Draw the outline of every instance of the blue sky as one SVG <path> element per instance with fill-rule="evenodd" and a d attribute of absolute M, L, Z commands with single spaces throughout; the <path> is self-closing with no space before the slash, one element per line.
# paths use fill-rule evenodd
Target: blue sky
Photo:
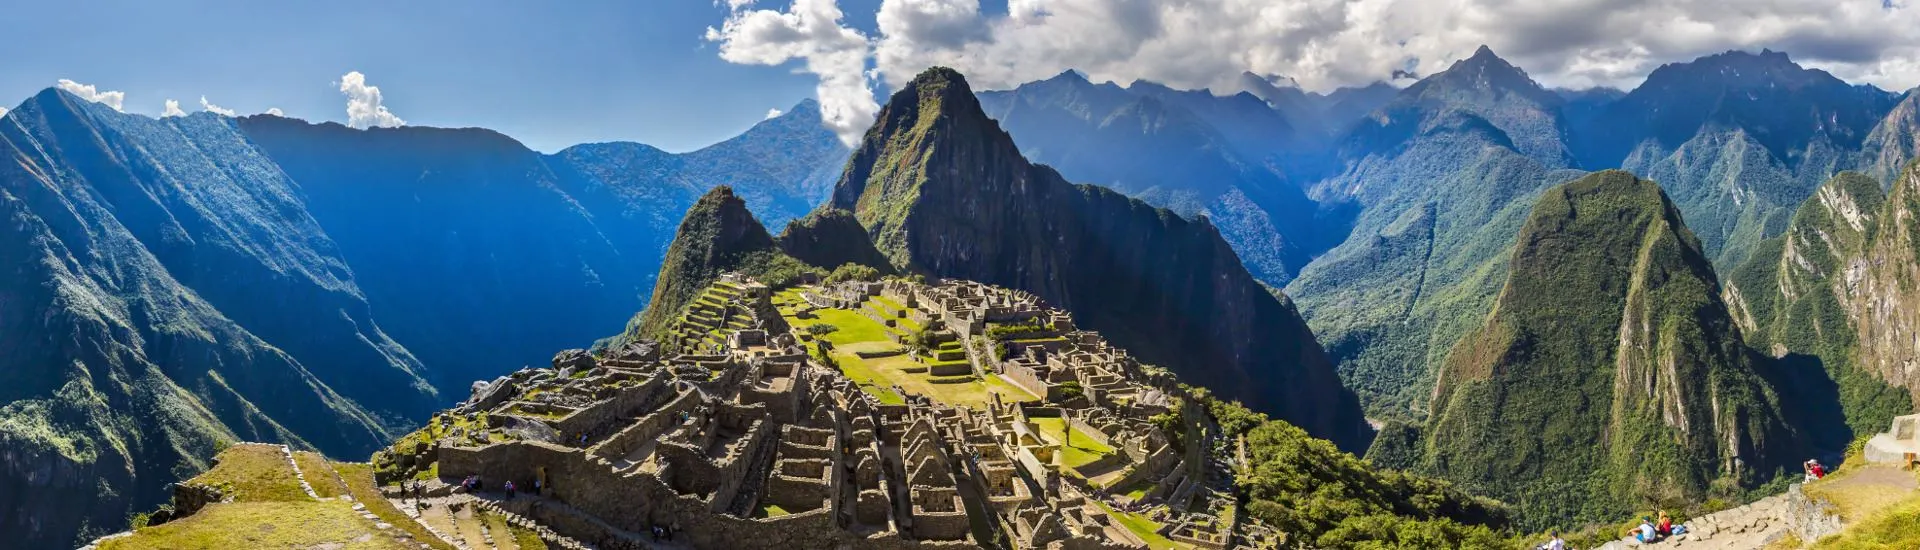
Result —
<path fill-rule="evenodd" d="M 0 50 L 0 106 L 10 107 L 63 78 L 126 94 L 125 111 L 158 116 L 166 99 L 177 99 L 188 112 L 199 110 L 199 97 L 245 114 L 278 107 L 291 116 L 313 120 L 345 121 L 345 99 L 335 83 L 348 71 L 359 71 L 383 91 L 384 105 L 413 125 L 492 127 L 545 152 L 582 142 L 631 140 L 682 152 L 736 135 L 775 108 L 784 110 L 814 93 L 815 78 L 784 67 L 744 66 L 723 62 L 701 33 L 724 20 L 728 9 L 706 0 L 583 1 L 566 3 L 563 11 L 543 2 L 411 0 L 399 2 L 278 2 L 200 0 L 183 2 L 17 2 L 7 7 L 9 49 Z M 850 25 L 872 28 L 876 1 L 844 3 Z"/>
<path fill-rule="evenodd" d="M 300 119 L 346 121 L 346 99 L 337 83 L 351 70 L 381 89 L 385 108 L 414 125 L 489 127 L 546 152 L 583 142 L 629 140 L 683 152 L 735 135 L 775 110 L 818 95 L 829 127 L 848 140 L 857 138 L 879 108 L 872 100 L 932 64 L 956 67 L 978 88 L 1003 88 L 1077 69 L 1097 81 L 1147 79 L 1178 87 L 1232 92 L 1242 71 L 1287 78 L 1313 91 L 1368 84 L 1402 69 L 1429 75 L 1487 45 L 1549 87 L 1633 86 L 1659 65 L 1733 49 L 1786 51 L 1800 62 L 1855 82 L 1903 91 L 1920 83 L 1920 0 L 1699 0 L 1684 3 L 1629 0 L 1180 0 L 584 0 L 559 3 L 437 0 L 300 2 L 75 0 L 13 3 L 5 8 L 7 49 L 0 49 L 0 105 L 10 106 L 63 78 L 126 94 L 124 110 L 157 116 L 171 98 L 188 111 L 198 110 L 200 97 L 244 114 L 276 107 Z"/>

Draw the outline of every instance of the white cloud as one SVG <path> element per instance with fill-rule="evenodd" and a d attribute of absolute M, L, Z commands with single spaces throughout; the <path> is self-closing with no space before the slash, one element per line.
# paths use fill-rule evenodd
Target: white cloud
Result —
<path fill-rule="evenodd" d="M 187 115 L 180 107 L 178 101 L 173 99 L 166 99 L 164 103 L 165 107 L 163 112 L 160 118 L 179 117 L 183 117 Z"/>
<path fill-rule="evenodd" d="M 0 117 L 4 117 L 9 111 L 9 110 L 3 107 L 0 107 Z"/>
<path fill-rule="evenodd" d="M 383 100 L 380 88 L 366 84 L 365 76 L 356 70 L 343 75 L 339 83 L 339 90 L 348 97 L 347 107 L 348 127 L 363 129 L 373 127 L 395 127 L 405 125 L 405 121 L 392 113 L 382 104 Z"/>
<path fill-rule="evenodd" d="M 125 97 L 125 93 L 120 91 L 98 91 L 94 85 L 81 84 L 68 79 L 60 79 L 57 83 L 57 87 L 87 101 L 104 104 L 118 111 L 122 111 Z"/>
<path fill-rule="evenodd" d="M 236 117 L 237 113 L 232 109 L 223 108 L 210 103 L 205 96 L 201 96 L 200 101 L 203 110 L 227 117 Z"/>
<path fill-rule="evenodd" d="M 1920 0 L 1355 0 L 1008 0 L 1005 13 L 983 12 L 980 0 L 882 0 L 875 15 L 878 30 L 868 54 L 876 76 L 897 88 L 929 65 L 947 65 L 962 71 L 977 88 L 1007 88 L 1077 68 L 1096 81 L 1152 80 L 1179 87 L 1237 91 L 1241 72 L 1295 79 L 1304 89 L 1323 90 L 1384 80 L 1397 69 L 1424 75 L 1441 70 L 1485 43 L 1548 86 L 1636 85 L 1657 66 L 1732 49 L 1786 51 L 1804 65 L 1824 69 L 1844 79 L 1902 91 L 1920 82 Z M 836 21 L 840 15 L 830 2 L 800 0 L 788 12 L 730 11 L 723 36 L 756 36 L 777 44 L 845 44 L 835 51 L 857 51 L 858 32 L 843 40 L 805 30 L 835 30 L 838 24 L 803 25 L 807 13 L 829 10 Z M 723 47 L 723 58 L 740 63 L 774 64 L 780 62 L 731 54 Z M 724 44 L 747 50 L 742 39 Z"/>
<path fill-rule="evenodd" d="M 780 116 L 784 113 L 780 109 L 774 108 L 769 110 L 765 116 L 765 119 L 772 119 Z M 1 111 L 0 114 L 4 114 Z"/>
<path fill-rule="evenodd" d="M 745 9 L 752 3 L 728 0 L 729 14 L 721 28 L 707 28 L 705 40 L 720 43 L 720 58 L 732 63 L 777 66 L 796 60 L 804 61 L 804 71 L 820 77 L 816 89 L 824 125 L 836 133 L 844 143 L 853 147 L 872 122 L 879 109 L 870 89 L 866 72 L 871 49 L 867 36 L 842 24 L 843 15 L 835 0 L 794 0 L 786 11 Z"/>
<path fill-rule="evenodd" d="M 276 107 L 274 107 L 269 109 L 264 113 L 271 116 L 281 117 L 285 116 L 283 111 Z"/>

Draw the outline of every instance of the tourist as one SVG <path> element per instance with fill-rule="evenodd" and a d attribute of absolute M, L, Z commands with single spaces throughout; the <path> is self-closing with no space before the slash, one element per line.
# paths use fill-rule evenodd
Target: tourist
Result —
<path fill-rule="evenodd" d="M 1659 522 L 1656 528 L 1656 532 L 1660 537 L 1672 536 L 1674 529 L 1671 517 L 1664 511 L 1659 514 Z"/>
<path fill-rule="evenodd" d="M 1567 550 L 1566 542 L 1561 537 L 1557 530 L 1550 531 L 1551 540 L 1540 546 L 1537 550 Z"/>
<path fill-rule="evenodd" d="M 1658 540 L 1658 535 L 1652 523 L 1652 518 L 1648 516 L 1643 516 L 1641 524 L 1629 533 L 1641 543 L 1650 543 Z"/>
<path fill-rule="evenodd" d="M 1823 465 L 1816 459 L 1810 460 L 1812 473 L 1815 479 L 1816 480 L 1824 478 L 1826 472 Z"/>
<path fill-rule="evenodd" d="M 503 488 L 506 493 L 507 499 L 512 500 L 515 496 L 515 485 L 510 479 L 504 482 Z"/>
<path fill-rule="evenodd" d="M 543 495 L 542 490 L 542 480 L 536 477 L 533 483 L 533 493 L 537 496 Z"/>

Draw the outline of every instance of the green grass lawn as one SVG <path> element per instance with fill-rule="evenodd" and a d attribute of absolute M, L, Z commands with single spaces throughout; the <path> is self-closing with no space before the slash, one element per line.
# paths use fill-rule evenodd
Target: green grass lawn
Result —
<path fill-rule="evenodd" d="M 1166 550 L 1186 548 L 1186 546 L 1160 535 L 1156 532 L 1162 525 L 1140 515 L 1122 512 L 1114 510 L 1104 503 L 1096 501 L 1096 503 L 1114 519 L 1129 531 L 1145 541 L 1152 550 Z"/>
<path fill-rule="evenodd" d="M 829 323 L 839 328 L 823 338 L 836 346 L 865 342 L 888 342 L 887 327 L 876 321 L 853 311 L 836 309 L 821 309 L 814 312 L 817 318 L 810 320 L 789 320 L 800 326 L 816 323 Z"/>
<path fill-rule="evenodd" d="M 778 505 L 768 504 L 763 506 L 758 517 L 778 517 L 788 515 L 791 513 Z"/>
<path fill-rule="evenodd" d="M 346 493 L 346 488 L 336 476 L 325 458 L 317 453 L 302 451 L 294 453 L 294 458 L 308 482 L 318 496 L 322 498 L 332 498 Z"/>
<path fill-rule="evenodd" d="M 1121 488 L 1118 492 L 1122 495 L 1134 501 L 1137 501 L 1144 498 L 1148 491 L 1152 489 L 1153 483 L 1145 481 L 1139 481 L 1131 485 Z"/>
<path fill-rule="evenodd" d="M 235 490 L 234 500 L 242 502 L 279 501 L 311 501 L 301 487 L 279 446 L 265 445 L 241 444 L 233 446 L 220 454 L 216 466 L 190 481 L 211 484 L 230 483 Z"/>
<path fill-rule="evenodd" d="M 108 541 L 101 546 L 102 550 L 125 550 L 211 548 L 306 549 L 322 546 L 344 550 L 397 550 L 406 548 L 397 541 L 380 533 L 371 523 L 357 515 L 348 501 L 308 501 L 302 502 L 240 502 L 211 504 L 189 517 L 157 526 L 138 529 L 133 535 Z"/>
<path fill-rule="evenodd" d="M 1094 439 L 1083 429 L 1075 428 L 1070 445 L 1062 444 L 1062 464 L 1069 468 L 1077 468 L 1093 462 L 1113 453 L 1115 449 Z M 1065 442 L 1066 424 L 1065 418 L 1033 418 L 1032 420 L 1040 429 L 1043 436 L 1057 443 Z"/>

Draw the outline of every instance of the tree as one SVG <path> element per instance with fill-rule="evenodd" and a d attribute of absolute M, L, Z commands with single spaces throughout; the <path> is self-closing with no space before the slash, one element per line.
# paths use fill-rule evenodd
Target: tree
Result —
<path fill-rule="evenodd" d="M 816 323 L 807 326 L 805 330 L 810 334 L 816 336 L 823 336 L 838 331 L 839 327 L 829 323 Z"/>
<path fill-rule="evenodd" d="M 1078 381 L 1068 381 L 1059 384 L 1060 392 L 1060 402 L 1069 402 L 1084 396 L 1084 389 Z"/>
<path fill-rule="evenodd" d="M 851 263 L 846 263 L 834 269 L 825 280 L 828 284 L 851 281 L 875 281 L 881 279 L 881 274 L 879 270 L 869 266 Z"/>

